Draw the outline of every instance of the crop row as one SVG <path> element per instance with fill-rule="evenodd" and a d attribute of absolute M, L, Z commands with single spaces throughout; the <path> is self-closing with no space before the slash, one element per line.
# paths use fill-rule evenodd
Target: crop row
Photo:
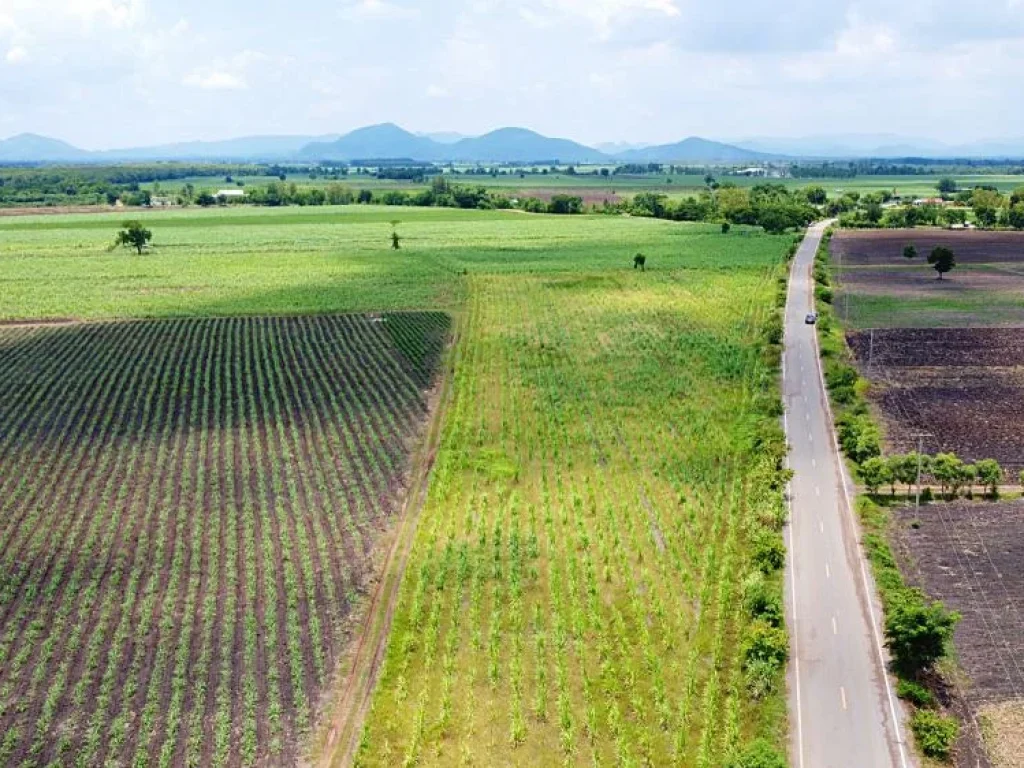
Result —
<path fill-rule="evenodd" d="M 426 418 L 431 350 L 444 339 L 445 319 L 409 313 L 378 319 L 353 315 L 298 319 L 175 320 L 0 330 L 0 764 L 214 765 L 295 762 L 342 647 L 345 621 L 367 581 L 375 539 L 400 504 L 410 445 Z M 414 362 L 405 349 L 423 350 Z"/>

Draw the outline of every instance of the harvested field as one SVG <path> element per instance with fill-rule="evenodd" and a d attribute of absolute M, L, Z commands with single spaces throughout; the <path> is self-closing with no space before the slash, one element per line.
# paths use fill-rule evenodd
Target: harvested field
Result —
<path fill-rule="evenodd" d="M 973 707 L 1014 700 L 1024 701 L 1024 569 L 1024 502 L 979 503 L 961 502 L 925 505 L 918 514 L 911 506 L 894 510 L 895 536 L 909 580 L 924 588 L 929 595 L 961 613 L 962 617 L 955 634 L 958 659 L 968 677 L 965 694 Z"/>
<path fill-rule="evenodd" d="M 930 433 L 923 446 L 926 452 L 952 451 L 968 462 L 993 457 L 1015 474 L 1024 467 L 1024 329 L 975 328 L 971 329 L 885 329 L 847 333 L 847 338 L 862 374 L 872 382 L 870 397 L 884 417 L 887 441 L 894 452 L 917 450 L 917 433 Z"/>
<path fill-rule="evenodd" d="M 933 229 L 904 230 L 837 231 L 830 245 L 837 286 L 835 305 L 847 328 L 909 327 L 969 327 L 1024 326 L 1024 232 L 952 231 Z M 927 255 L 937 244 L 952 248 L 958 265 L 940 281 L 927 263 Z M 915 244 L 919 254 L 915 260 L 904 259 L 901 249 L 909 243 Z"/>
<path fill-rule="evenodd" d="M 993 705 L 985 708 L 981 714 L 982 728 L 994 768 L 1024 768 L 1024 702 L 1017 701 Z"/>
<path fill-rule="evenodd" d="M 835 264 L 842 262 L 843 266 L 904 266 L 912 262 L 902 256 L 903 246 L 913 243 L 918 251 L 917 263 L 926 263 L 926 254 L 939 245 L 950 248 L 956 253 L 958 264 L 977 264 L 1007 262 L 1024 262 L 1024 232 L 967 230 L 955 231 L 931 228 L 896 230 L 837 230 L 832 240 L 831 251 Z"/>
<path fill-rule="evenodd" d="M 450 321 L 440 312 L 307 318 L 179 320 L 0 328 L 0 765 L 186 765 L 294 764 L 343 650 L 352 606 L 373 576 L 375 547 L 402 500 L 411 449 L 427 418 L 427 396 Z"/>

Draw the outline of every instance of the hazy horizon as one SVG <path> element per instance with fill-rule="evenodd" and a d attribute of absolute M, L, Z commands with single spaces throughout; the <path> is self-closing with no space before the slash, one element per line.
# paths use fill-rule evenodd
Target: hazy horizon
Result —
<path fill-rule="evenodd" d="M 2 0 L 0 18 L 0 137 L 29 132 L 61 139 L 84 149 L 99 150 L 244 136 L 341 134 L 366 125 L 391 121 L 417 133 L 453 132 L 478 136 L 501 126 L 518 126 L 591 145 L 617 142 L 661 144 L 693 135 L 724 141 L 878 133 L 955 144 L 1018 138 L 1024 114 L 1018 61 L 1024 60 L 1024 0 L 989 0 L 968 5 L 947 0 L 917 0 L 896 6 L 878 0 L 821 2 L 795 0 L 768 7 L 746 0 L 726 8 L 685 0 L 443 0 L 428 11 L 407 0 L 313 0 L 300 8 L 237 2 L 156 4 L 149 0 L 69 0 L 51 8 L 30 0 Z"/>

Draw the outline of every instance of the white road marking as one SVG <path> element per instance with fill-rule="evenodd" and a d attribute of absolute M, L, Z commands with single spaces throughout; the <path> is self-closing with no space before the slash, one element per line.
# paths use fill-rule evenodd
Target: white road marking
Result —
<path fill-rule="evenodd" d="M 811 463 L 812 463 L 812 467 L 816 467 L 816 459 L 812 458 Z"/>
<path fill-rule="evenodd" d="M 833 616 L 832 619 L 833 634 L 836 635 L 838 634 L 837 621 L 835 616 Z"/>
<path fill-rule="evenodd" d="M 848 709 L 847 700 L 846 695 L 845 688 L 841 686 L 840 689 L 842 707 L 844 711 Z"/>
<path fill-rule="evenodd" d="M 816 486 L 815 489 L 816 496 L 821 496 L 821 491 L 820 486 Z"/>
<path fill-rule="evenodd" d="M 830 566 L 827 562 L 825 565 L 825 569 L 827 578 L 831 579 L 831 571 Z"/>
<path fill-rule="evenodd" d="M 819 519 L 819 528 L 821 533 L 823 534 L 824 532 L 824 528 L 823 521 Z"/>

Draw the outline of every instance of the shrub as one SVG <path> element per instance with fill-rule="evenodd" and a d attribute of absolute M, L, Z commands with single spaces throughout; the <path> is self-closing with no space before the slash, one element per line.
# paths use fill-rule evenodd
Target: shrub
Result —
<path fill-rule="evenodd" d="M 781 536 L 769 530 L 761 530 L 753 539 L 753 561 L 760 570 L 766 574 L 771 573 L 781 568 L 785 561 L 785 546 Z"/>
<path fill-rule="evenodd" d="M 826 286 L 818 286 L 815 291 L 815 295 L 817 300 L 828 304 L 832 304 L 834 295 L 832 289 Z"/>
<path fill-rule="evenodd" d="M 924 755 L 931 758 L 948 761 L 959 732 L 959 725 L 954 718 L 942 715 L 932 710 L 923 709 L 916 712 L 911 719 L 910 725 L 919 746 Z"/>
<path fill-rule="evenodd" d="M 745 609 L 753 619 L 760 619 L 775 627 L 782 627 L 784 617 L 782 603 L 778 594 L 766 581 L 763 575 L 759 572 L 754 572 L 745 580 L 743 588 L 743 604 Z"/>
<path fill-rule="evenodd" d="M 889 605 L 885 623 L 886 643 L 892 654 L 896 667 L 908 675 L 914 675 L 929 668 L 944 655 L 946 645 L 950 640 L 960 615 L 949 611 L 938 601 L 927 604 L 922 593 L 915 589 L 908 589 Z"/>
<path fill-rule="evenodd" d="M 727 762 L 727 768 L 786 768 L 787 764 L 785 757 L 770 743 L 762 739 L 758 739 L 752 743 L 738 756 Z"/>
<path fill-rule="evenodd" d="M 764 620 L 757 620 L 748 627 L 741 646 L 743 665 L 748 690 L 753 697 L 759 698 L 772 691 L 779 674 L 788 659 L 788 635 L 784 629 L 772 626 Z"/>
<path fill-rule="evenodd" d="M 910 702 L 916 706 L 922 708 L 931 708 L 936 706 L 936 700 L 932 692 L 922 685 L 913 681 L 900 679 L 897 684 L 896 693 L 900 698 Z"/>

